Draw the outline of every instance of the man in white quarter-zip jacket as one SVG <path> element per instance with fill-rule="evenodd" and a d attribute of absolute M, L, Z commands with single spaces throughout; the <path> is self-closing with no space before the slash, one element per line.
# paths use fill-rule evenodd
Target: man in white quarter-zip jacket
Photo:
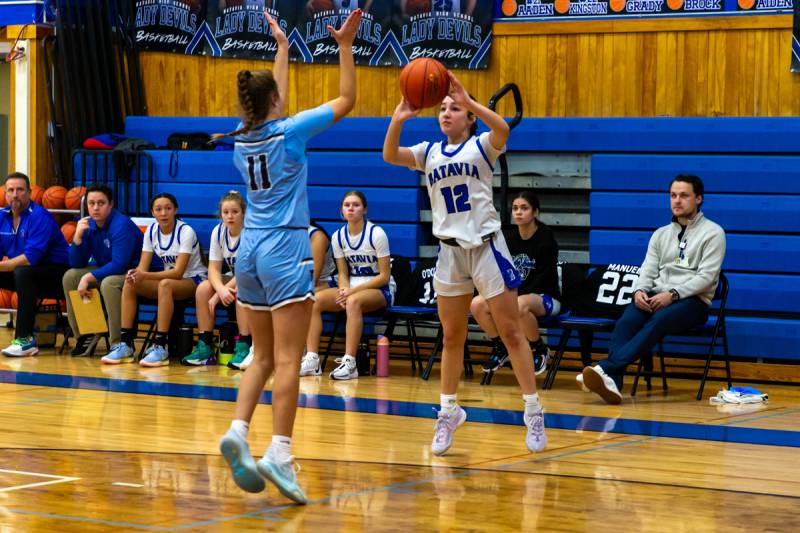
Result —
<path fill-rule="evenodd" d="M 583 388 L 598 394 L 609 404 L 619 404 L 621 400 L 622 379 L 627 365 L 649 351 L 665 334 L 676 334 L 705 323 L 718 282 L 726 247 L 724 230 L 717 224 L 706 218 L 700 210 L 703 200 L 704 188 L 699 176 L 679 175 L 673 179 L 669 191 L 673 222 L 656 230 L 649 242 L 646 257 L 641 267 L 638 280 L 634 284 L 634 302 L 629 305 L 615 326 L 609 346 L 609 356 L 594 366 L 587 366 L 576 379 Z"/>

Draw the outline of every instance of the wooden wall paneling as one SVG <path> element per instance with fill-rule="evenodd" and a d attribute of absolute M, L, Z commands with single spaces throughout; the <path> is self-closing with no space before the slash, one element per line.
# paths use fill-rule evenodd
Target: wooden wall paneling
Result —
<path fill-rule="evenodd" d="M 658 47 L 657 49 L 657 35 L 641 34 L 642 40 L 641 48 L 642 60 L 641 108 L 640 112 L 642 116 L 656 116 L 656 107 L 655 103 L 656 99 Z"/>

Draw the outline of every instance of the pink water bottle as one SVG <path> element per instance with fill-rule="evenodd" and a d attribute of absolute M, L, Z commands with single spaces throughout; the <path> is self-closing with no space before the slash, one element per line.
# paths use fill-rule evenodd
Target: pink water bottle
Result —
<path fill-rule="evenodd" d="M 376 377 L 388 377 L 389 373 L 389 339 L 382 335 L 378 337 L 377 343 L 376 366 Z"/>

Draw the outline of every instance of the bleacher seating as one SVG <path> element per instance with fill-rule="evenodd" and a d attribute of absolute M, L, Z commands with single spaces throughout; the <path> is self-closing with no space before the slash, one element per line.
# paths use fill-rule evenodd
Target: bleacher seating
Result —
<path fill-rule="evenodd" d="M 677 173 L 695 173 L 703 178 L 707 191 L 704 212 L 727 230 L 728 252 L 723 266 L 730 279 L 728 331 L 732 356 L 787 360 L 800 359 L 800 232 L 800 118 L 654 118 L 525 118 L 508 140 L 509 162 L 517 174 L 525 175 L 525 163 L 538 156 L 558 154 L 587 158 L 589 182 L 583 174 L 581 184 L 591 183 L 588 194 L 588 257 L 591 264 L 618 262 L 641 264 L 651 232 L 669 220 L 667 184 Z M 369 218 L 387 229 L 393 253 L 414 258 L 422 255 L 420 248 L 433 243 L 429 223 L 421 222 L 420 212 L 429 208 L 418 174 L 383 163 L 380 153 L 388 118 L 345 118 L 309 143 L 309 197 L 312 215 L 330 232 L 341 225 L 337 205 L 345 189 L 358 188 L 365 192 L 370 203 Z M 243 187 L 227 152 L 179 152 L 177 172 L 170 176 L 170 150 L 153 150 L 155 191 L 168 190 L 179 196 L 181 216 L 195 227 L 204 245 L 215 222 L 216 199 L 227 189 Z M 169 134 L 178 131 L 228 132 L 236 127 L 236 117 L 129 117 L 126 122 L 126 135 L 146 138 L 163 147 Z M 428 117 L 409 122 L 400 141 L 405 145 L 440 137 L 435 119 Z"/>

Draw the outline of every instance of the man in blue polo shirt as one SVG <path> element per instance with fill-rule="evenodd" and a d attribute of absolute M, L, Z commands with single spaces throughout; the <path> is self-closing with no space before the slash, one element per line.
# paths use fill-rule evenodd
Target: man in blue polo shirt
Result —
<path fill-rule="evenodd" d="M 48 210 L 31 201 L 30 179 L 24 173 L 14 172 L 5 179 L 5 194 L 9 206 L 0 210 L 0 257 L 8 257 L 0 262 L 0 288 L 16 291 L 18 295 L 18 306 L 15 339 L 2 353 L 8 356 L 30 356 L 39 352 L 34 335 L 34 327 L 37 299 L 61 297 L 61 280 L 68 267 L 67 244 L 58 225 Z"/>
<path fill-rule="evenodd" d="M 113 194 L 111 189 L 102 183 L 89 186 L 85 194 L 88 216 L 78 222 L 72 244 L 69 248 L 69 263 L 71 267 L 63 277 L 63 288 L 66 295 L 72 290 L 77 290 L 81 296 L 88 296 L 92 287 L 99 287 L 108 317 L 109 338 L 112 345 L 120 342 L 121 296 L 127 270 L 137 267 L 142 249 L 143 233 L 130 218 L 113 208 Z M 67 299 L 68 316 L 71 328 L 77 340 L 71 355 L 82 356 L 91 355 L 99 338 L 95 335 L 82 334 L 79 330 L 70 300 Z M 94 258 L 94 265 L 89 266 L 90 258 Z"/>

